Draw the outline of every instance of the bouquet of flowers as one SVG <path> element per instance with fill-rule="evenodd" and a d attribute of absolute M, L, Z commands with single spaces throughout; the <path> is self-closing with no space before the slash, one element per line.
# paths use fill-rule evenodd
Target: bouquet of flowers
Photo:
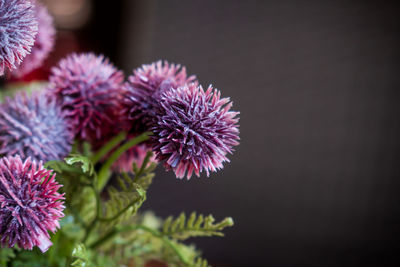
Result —
<path fill-rule="evenodd" d="M 223 168 L 223 163 L 229 161 L 227 157 L 239 143 L 238 112 L 231 111 L 232 102 L 211 86 L 204 90 L 194 75 L 187 75 L 185 67 L 163 61 L 140 66 L 128 78 L 103 56 L 92 53 L 69 54 L 52 68 L 48 81 L 15 87 L 6 82 L 9 77 L 21 77 L 41 66 L 54 45 L 55 31 L 51 17 L 42 3 L 32 0 L 0 0 L 0 75 L 4 81 L 0 107 L 0 239 L 0 266 L 128 266 L 145 265 L 154 260 L 173 266 L 208 266 L 195 247 L 184 242 L 187 238 L 205 236 L 223 236 L 222 229 L 234 224 L 230 217 L 216 222 L 213 217 L 195 213 L 162 219 L 140 209 L 147 197 L 146 193 L 154 177 L 154 170 L 158 164 L 175 173 L 177 178 L 189 178 L 194 174 L 199 177 L 202 172 L 209 174 Z"/>

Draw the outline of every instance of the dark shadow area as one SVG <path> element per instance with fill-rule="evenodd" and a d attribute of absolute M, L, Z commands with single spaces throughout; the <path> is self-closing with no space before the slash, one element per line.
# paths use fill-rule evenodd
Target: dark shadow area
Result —
<path fill-rule="evenodd" d="M 241 112 L 241 144 L 223 171 L 199 179 L 177 180 L 172 173 L 166 174 L 160 167 L 146 206 L 162 216 L 195 210 L 202 213 L 212 213 L 218 220 L 230 215 L 235 219 L 236 227 L 226 230 L 226 238 L 194 239 L 210 262 L 217 265 L 312 266 L 399 266 L 400 196 L 400 74 L 400 8 L 396 2 L 382 1 L 176 1 L 138 1 L 124 0 L 106 4 L 96 1 L 95 17 L 87 29 L 94 33 L 93 41 L 99 45 L 96 49 L 109 55 L 127 74 L 142 64 L 162 59 L 186 65 L 189 73 L 196 74 L 204 87 L 211 83 L 234 101 L 234 108 Z"/>

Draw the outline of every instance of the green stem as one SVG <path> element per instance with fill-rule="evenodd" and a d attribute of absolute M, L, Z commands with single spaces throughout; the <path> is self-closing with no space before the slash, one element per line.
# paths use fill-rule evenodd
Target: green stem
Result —
<path fill-rule="evenodd" d="M 125 132 L 122 132 L 112 139 L 97 152 L 92 158 L 93 165 L 94 165 L 106 155 L 120 143 L 125 139 L 127 135 Z"/>
<path fill-rule="evenodd" d="M 102 192 L 110 177 L 110 169 L 112 165 L 121 155 L 132 147 L 144 141 L 148 140 L 151 133 L 147 132 L 144 133 L 130 140 L 122 145 L 112 153 L 105 163 L 102 166 L 99 172 L 98 177 L 98 186 L 99 192 Z"/>
<path fill-rule="evenodd" d="M 142 163 L 140 170 L 136 173 L 135 174 L 135 181 L 138 181 L 140 177 L 141 177 L 145 170 L 147 165 L 150 160 L 150 159 L 153 154 L 151 151 L 148 151 L 146 154 L 146 155 Z"/>
<path fill-rule="evenodd" d="M 83 239 L 83 243 L 86 243 L 92 231 L 93 231 L 97 224 L 101 215 L 101 207 L 99 191 L 96 188 L 94 182 L 91 187 L 93 190 L 95 196 L 96 202 L 96 212 L 95 217 L 92 222 L 92 223 L 87 226 L 86 229 L 85 235 Z"/>
<path fill-rule="evenodd" d="M 171 240 L 166 236 L 165 236 L 160 232 L 158 230 L 152 229 L 146 226 L 142 225 L 129 225 L 131 226 L 117 227 L 116 227 L 110 232 L 90 245 L 89 248 L 94 249 L 100 246 L 117 235 L 124 232 L 130 231 L 139 230 L 139 229 L 147 232 L 164 242 L 165 245 L 172 249 L 183 263 L 188 266 L 190 265 L 190 262 L 188 262 L 179 250 Z"/>

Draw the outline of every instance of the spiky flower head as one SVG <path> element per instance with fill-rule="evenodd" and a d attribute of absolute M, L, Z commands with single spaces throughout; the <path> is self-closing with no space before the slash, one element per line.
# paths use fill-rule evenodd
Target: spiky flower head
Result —
<path fill-rule="evenodd" d="M 24 92 L 17 93 L 13 99 L 7 97 L 5 102 L 0 105 L 0 155 L 7 156 L 11 156 L 17 154 L 24 158 L 31 157 L 35 160 L 40 161 L 58 160 L 69 154 L 73 139 L 73 132 L 60 107 L 57 103 L 55 97 L 47 97 L 43 91 L 34 91 L 30 97 Z"/>
<path fill-rule="evenodd" d="M 44 168 L 41 163 L 37 163 L 28 158 L 23 162 L 19 156 L 14 156 L 4 157 L 0 159 L 0 241 L 3 246 L 14 247 L 16 243 L 20 248 L 31 250 L 36 245 L 43 253 L 52 245 L 48 231 L 54 232 L 60 227 L 59 222 L 60 218 L 64 216 L 63 212 L 63 195 L 56 191 L 63 185 L 58 184 L 55 179 L 55 175 L 51 171 Z"/>
<path fill-rule="evenodd" d="M 165 160 L 164 165 L 169 169 L 173 169 L 178 178 L 182 178 L 187 174 L 188 180 L 194 172 L 198 177 L 201 171 L 205 171 L 208 177 L 210 171 L 215 171 L 223 167 L 223 162 L 228 161 L 227 154 L 233 152 L 233 146 L 239 145 L 238 112 L 229 111 L 232 105 L 229 98 L 220 98 L 220 93 L 217 89 L 213 89 L 211 85 L 205 92 L 201 86 L 190 84 L 175 90 L 169 90 L 162 95 L 159 109 L 156 121 L 152 129 L 154 134 L 152 138 L 155 143 L 154 150 L 159 161 Z"/>
<path fill-rule="evenodd" d="M 17 77 L 20 77 L 27 74 L 41 66 L 53 48 L 55 41 L 55 34 L 56 30 L 53 24 L 53 19 L 49 13 L 46 7 L 38 1 L 35 1 L 35 14 L 38 21 L 38 32 L 36 36 L 34 45 L 32 48 L 31 52 L 23 61 L 12 74 Z"/>
<path fill-rule="evenodd" d="M 34 43 L 38 28 L 38 23 L 35 17 L 34 7 L 31 1 L 21 0 L 0 0 L 0 76 L 3 75 L 5 70 L 7 69 L 11 70 L 16 68 L 16 65 L 20 64 L 25 56 L 29 53 Z"/>
<path fill-rule="evenodd" d="M 115 122 L 117 115 L 116 111 L 120 109 L 122 93 L 122 84 L 124 77 L 123 73 L 119 71 L 102 55 L 98 56 L 92 53 L 87 53 L 77 54 L 73 53 L 60 61 L 57 67 L 52 68 L 50 77 L 49 79 L 52 85 L 50 92 L 58 98 L 69 119 L 75 128 L 75 133 L 84 140 L 99 139 L 105 136 Z"/>
<path fill-rule="evenodd" d="M 124 103 L 123 114 L 130 120 L 133 131 L 140 132 L 147 131 L 155 115 L 155 108 L 159 103 L 162 93 L 171 88 L 175 88 L 175 89 L 188 83 L 196 82 L 196 77 L 192 75 L 188 77 L 186 73 L 186 68 L 178 64 L 170 64 L 166 61 L 162 62 L 160 59 L 160 61 L 145 65 L 133 71 L 133 75 L 129 76 L 128 80 L 125 85 L 126 90 L 124 98 Z"/>

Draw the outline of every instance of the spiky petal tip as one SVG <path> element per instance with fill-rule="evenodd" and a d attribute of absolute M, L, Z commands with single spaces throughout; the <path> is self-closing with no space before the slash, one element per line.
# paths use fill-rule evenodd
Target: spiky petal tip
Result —
<path fill-rule="evenodd" d="M 192 83 L 197 81 L 195 75 L 187 76 L 186 69 L 179 64 L 171 64 L 166 61 L 162 62 L 161 60 L 153 63 L 143 65 L 139 68 L 134 70 L 133 73 L 125 84 L 126 91 L 124 95 L 122 116 L 127 117 L 130 124 L 131 131 L 138 133 L 146 131 L 150 128 L 149 124 L 153 121 L 155 114 L 155 108 L 159 103 L 162 93 L 171 88 L 177 88 L 183 86 L 187 83 Z"/>
<path fill-rule="evenodd" d="M 49 92 L 57 97 L 68 117 L 75 129 L 75 134 L 83 140 L 87 140 L 100 139 L 107 135 L 118 119 L 117 113 L 120 109 L 122 93 L 122 84 L 124 77 L 123 73 L 117 69 L 102 55 L 98 56 L 92 53 L 86 53 L 76 54 L 74 53 L 61 60 L 57 66 L 52 68 L 49 79 L 52 85 Z"/>
<path fill-rule="evenodd" d="M 23 158 L 32 157 L 34 160 L 46 162 L 50 160 L 59 160 L 68 155 L 71 149 L 74 135 L 70 126 L 54 97 L 46 96 L 44 91 L 32 93 L 30 97 L 24 92 L 18 93 L 12 98 L 7 98 L 5 102 L 0 105 L 0 155 L 5 156 L 11 156 L 17 154 Z"/>
<path fill-rule="evenodd" d="M 194 172 L 198 177 L 202 171 L 206 172 L 208 177 L 210 171 L 215 171 L 223 167 L 223 162 L 228 161 L 227 154 L 233 152 L 233 146 L 239 145 L 238 112 L 229 111 L 233 103 L 227 98 L 220 98 L 220 92 L 210 86 L 205 92 L 201 86 L 190 84 L 175 90 L 169 90 L 162 95 L 159 109 L 156 120 L 152 129 L 154 135 L 152 139 L 155 144 L 153 149 L 155 152 L 158 160 L 163 161 L 167 169 L 173 169 L 178 178 L 182 178 L 187 174 L 188 180 Z"/>
<path fill-rule="evenodd" d="M 43 253 L 52 245 L 48 231 L 54 232 L 60 227 L 59 222 L 60 218 L 64 216 L 63 211 L 64 207 L 63 204 L 64 196 L 57 191 L 61 186 L 55 179 L 55 175 L 49 170 L 43 168 L 41 163 L 38 164 L 29 158 L 24 161 L 18 156 L 4 157 L 0 159 L 0 241 L 2 246 L 13 247 L 17 244 L 21 248 L 30 250 L 36 245 Z"/>
<path fill-rule="evenodd" d="M 2 76 L 6 69 L 12 70 L 16 68 L 16 65 L 20 64 L 27 54 L 31 51 L 31 47 L 33 46 L 38 29 L 38 22 L 35 16 L 34 7 L 31 1 L 21 0 L 0 0 L 0 76 Z"/>
<path fill-rule="evenodd" d="M 36 36 L 34 45 L 31 50 L 31 52 L 22 62 L 11 74 L 17 77 L 21 77 L 40 67 L 48 56 L 53 48 L 54 47 L 56 30 L 53 24 L 53 19 L 49 13 L 46 7 L 38 1 L 35 1 L 35 12 L 38 22 L 38 32 Z"/>

